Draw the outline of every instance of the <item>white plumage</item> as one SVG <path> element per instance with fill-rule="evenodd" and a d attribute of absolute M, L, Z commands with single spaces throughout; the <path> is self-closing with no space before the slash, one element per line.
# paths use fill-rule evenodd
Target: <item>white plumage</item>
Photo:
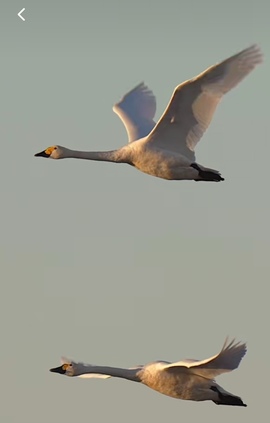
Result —
<path fill-rule="evenodd" d="M 204 360 L 194 360 L 188 359 L 177 362 L 171 363 L 164 361 L 158 361 L 144 365 L 128 369 L 88 364 L 62 358 L 62 366 L 50 369 L 51 372 L 63 374 L 67 376 L 75 376 L 87 378 L 104 378 L 117 377 L 139 382 L 165 395 L 179 399 L 198 401 L 202 401 L 211 400 L 217 404 L 240 406 L 246 406 L 241 399 L 241 398 L 225 390 L 215 382 L 215 377 L 223 373 L 232 371 L 238 367 L 247 350 L 244 343 L 237 343 L 233 340 L 229 343 L 227 338 L 220 352 L 212 357 Z"/>
<path fill-rule="evenodd" d="M 258 46 L 254 45 L 209 68 L 197 76 L 177 86 L 165 111 L 156 125 L 153 119 L 156 111 L 156 102 L 153 93 L 142 83 L 126 94 L 120 102 L 115 105 L 113 109 L 123 121 L 128 134 L 129 144 L 117 150 L 102 152 L 85 152 L 72 150 L 59 146 L 53 146 L 35 155 L 54 159 L 69 158 L 77 158 L 130 164 L 145 173 L 161 178 L 171 180 L 179 180 L 183 179 L 199 181 L 222 181 L 223 179 L 218 171 L 203 166 L 195 162 L 195 155 L 194 150 L 197 144 L 210 124 L 217 106 L 224 95 L 233 88 L 249 74 L 256 66 L 262 62 L 262 52 Z"/>

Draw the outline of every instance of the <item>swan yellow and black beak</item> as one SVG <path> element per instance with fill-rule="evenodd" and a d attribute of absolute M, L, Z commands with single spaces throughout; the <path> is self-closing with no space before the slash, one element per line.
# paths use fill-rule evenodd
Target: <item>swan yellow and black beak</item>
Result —
<path fill-rule="evenodd" d="M 55 368 L 51 368 L 50 371 L 51 372 L 62 374 L 65 374 L 66 372 L 66 370 L 67 366 L 65 365 L 63 365 Z"/>
<path fill-rule="evenodd" d="M 35 157 L 40 157 L 49 158 L 54 150 L 57 148 L 55 147 L 51 147 L 47 148 L 47 149 L 35 154 Z"/>

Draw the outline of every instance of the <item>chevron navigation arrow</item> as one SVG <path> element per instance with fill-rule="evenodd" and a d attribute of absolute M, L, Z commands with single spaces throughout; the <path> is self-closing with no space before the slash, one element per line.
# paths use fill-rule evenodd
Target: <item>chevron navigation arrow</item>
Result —
<path fill-rule="evenodd" d="M 23 20 L 24 22 L 25 20 L 25 19 L 22 15 L 22 14 L 25 10 L 25 8 L 23 8 L 18 14 L 19 18 Z"/>

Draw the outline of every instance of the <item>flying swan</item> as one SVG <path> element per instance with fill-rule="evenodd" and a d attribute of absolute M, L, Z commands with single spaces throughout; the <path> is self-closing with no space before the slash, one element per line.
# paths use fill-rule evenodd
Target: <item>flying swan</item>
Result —
<path fill-rule="evenodd" d="M 204 167 L 196 162 L 194 149 L 208 127 L 211 121 L 217 106 L 224 95 L 233 88 L 249 74 L 263 59 L 262 52 L 258 46 L 254 45 L 224 61 L 212 66 L 197 76 L 177 86 L 165 111 L 156 125 L 153 120 L 156 110 L 156 102 L 153 93 L 142 83 L 126 94 L 118 104 L 114 105 L 113 110 L 122 120 L 127 130 L 129 143 L 120 149 L 102 152 L 86 152 L 71 150 L 61 146 L 52 146 L 34 156 L 56 159 L 75 158 L 129 164 L 141 171 L 153 176 L 169 180 L 222 181 L 224 180 L 218 171 Z"/>
<path fill-rule="evenodd" d="M 171 363 L 164 361 L 159 361 L 127 369 L 87 364 L 63 358 L 62 359 L 62 366 L 50 369 L 51 372 L 62 374 L 68 376 L 75 376 L 87 378 L 105 378 L 115 377 L 122 378 L 141 383 L 163 394 L 174 398 L 186 400 L 201 401 L 210 400 L 217 404 L 246 407 L 241 398 L 232 394 L 225 390 L 214 381 L 215 377 L 223 373 L 232 371 L 238 367 L 241 360 L 246 352 L 246 344 L 233 341 L 229 342 L 227 337 L 220 353 L 212 357 L 201 361 L 188 359 L 179 362 Z"/>

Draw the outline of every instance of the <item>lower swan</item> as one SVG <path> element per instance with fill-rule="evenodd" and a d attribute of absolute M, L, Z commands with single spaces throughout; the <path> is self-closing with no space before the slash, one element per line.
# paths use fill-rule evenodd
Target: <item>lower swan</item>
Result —
<path fill-rule="evenodd" d="M 197 401 L 205 401 L 210 400 L 217 404 L 246 407 L 241 398 L 225 390 L 215 382 L 215 377 L 223 373 L 232 371 L 238 367 L 247 350 L 245 343 L 237 343 L 233 340 L 229 343 L 227 338 L 220 352 L 212 357 L 201 361 L 188 359 L 178 362 L 171 363 L 164 361 L 158 361 L 144 365 L 126 369 L 88 364 L 62 358 L 62 366 L 50 369 L 51 372 L 57 373 L 68 376 L 76 376 L 86 378 L 109 378 L 114 377 L 126 379 L 131 381 L 140 382 L 164 395 L 179 399 Z"/>

